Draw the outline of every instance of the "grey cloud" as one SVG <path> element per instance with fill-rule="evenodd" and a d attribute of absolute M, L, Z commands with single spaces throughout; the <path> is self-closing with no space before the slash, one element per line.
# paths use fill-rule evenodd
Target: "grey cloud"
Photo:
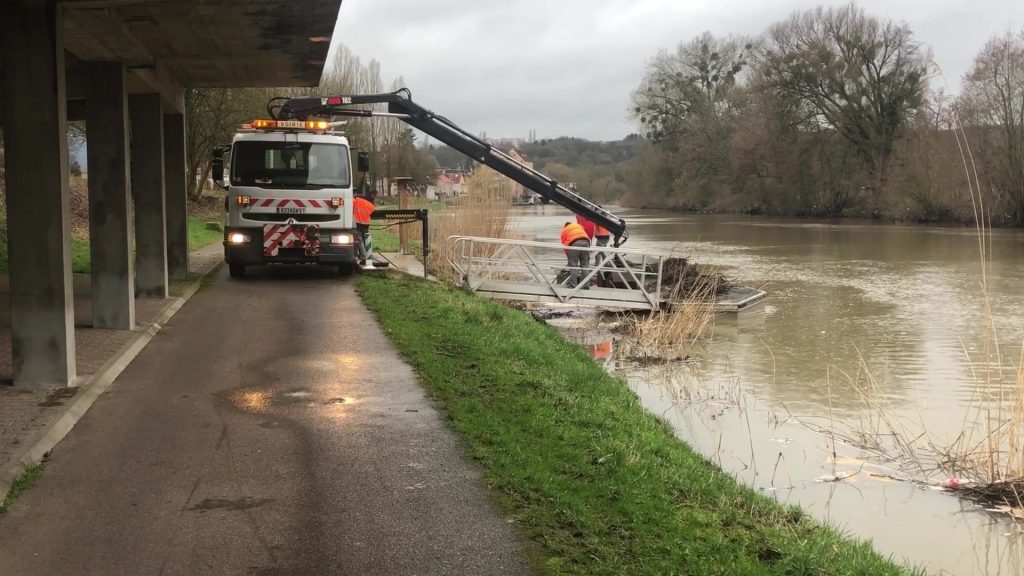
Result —
<path fill-rule="evenodd" d="M 466 0 L 343 0 L 334 40 L 345 44 L 365 60 L 373 58 L 381 63 L 386 82 L 401 74 L 417 100 L 475 133 L 486 131 L 491 136 L 524 136 L 533 128 L 540 137 L 577 136 L 594 139 L 618 139 L 637 129 L 628 115 L 630 95 L 642 77 L 646 61 L 661 48 L 670 48 L 709 29 L 714 35 L 755 35 L 794 11 L 824 4 L 846 3 L 796 0 L 726 0 L 695 2 L 678 0 L 522 0 L 500 1 Z M 859 3 L 871 14 L 907 22 L 921 41 L 929 45 L 954 91 L 978 50 L 990 36 L 1024 26 L 1024 3 L 1016 0 L 938 1 L 912 0 L 871 0 Z"/>

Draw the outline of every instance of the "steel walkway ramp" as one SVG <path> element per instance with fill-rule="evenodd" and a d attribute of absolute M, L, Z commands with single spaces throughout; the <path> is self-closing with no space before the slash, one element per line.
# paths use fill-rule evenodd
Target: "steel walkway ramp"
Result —
<path fill-rule="evenodd" d="M 665 266 L 670 256 L 612 247 L 577 248 L 590 254 L 590 267 L 573 269 L 567 266 L 564 246 L 555 243 L 463 236 L 451 236 L 446 241 L 446 259 L 460 276 L 463 287 L 482 296 L 498 299 L 548 303 L 584 305 L 627 310 L 657 310 L 666 304 L 669 295 L 662 283 Z M 744 287 L 736 287 L 721 295 L 711 304 L 717 312 L 738 312 L 755 306 L 765 299 L 766 292 Z M 578 287 L 570 285 L 569 274 L 573 270 L 582 273 L 583 280 Z M 595 286 L 600 277 L 606 286 Z M 589 283 L 589 288 L 581 287 Z"/>

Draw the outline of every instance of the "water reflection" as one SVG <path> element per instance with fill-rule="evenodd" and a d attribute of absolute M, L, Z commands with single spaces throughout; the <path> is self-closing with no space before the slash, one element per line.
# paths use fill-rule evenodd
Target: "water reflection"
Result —
<path fill-rule="evenodd" d="M 752 322 L 722 317 L 716 324 L 712 340 L 696 362 L 674 363 L 665 368 L 628 362 L 625 343 L 589 328 L 581 341 L 610 371 L 622 377 L 652 412 L 664 416 L 689 443 L 742 481 L 785 502 L 799 504 L 815 516 L 872 541 L 881 552 L 942 574 L 1024 574 L 1024 538 L 1016 524 L 926 485 L 906 481 L 907 473 L 844 441 L 844 432 L 878 425 L 875 409 L 881 405 L 898 426 L 953 438 L 980 417 L 971 402 L 1012 398 L 1015 367 L 989 368 L 984 361 L 996 348 L 986 341 L 987 317 L 991 318 L 1004 358 L 1017 358 L 1024 333 L 1024 232 L 1000 229 L 992 233 L 988 279 L 991 313 L 986 315 L 981 297 L 977 238 L 973 230 L 832 222 L 822 223 L 620 210 L 631 228 L 630 248 L 683 255 L 718 267 L 749 286 L 764 286 L 770 297 L 763 314 Z M 518 223 L 520 233 L 542 240 L 555 240 L 565 212 L 550 206 L 525 212 Z"/>

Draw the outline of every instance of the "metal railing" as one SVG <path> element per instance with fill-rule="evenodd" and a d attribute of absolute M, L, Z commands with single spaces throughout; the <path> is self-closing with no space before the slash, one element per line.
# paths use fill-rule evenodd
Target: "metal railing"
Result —
<path fill-rule="evenodd" d="M 446 241 L 446 260 L 459 273 L 464 288 L 488 297 L 512 300 L 582 304 L 625 309 L 656 310 L 663 304 L 662 273 L 668 256 L 610 247 L 571 248 L 588 253 L 588 267 L 572 267 L 568 265 L 564 246 L 555 243 L 462 236 L 451 236 Z M 572 282 L 574 274 L 583 277 L 576 283 Z"/>

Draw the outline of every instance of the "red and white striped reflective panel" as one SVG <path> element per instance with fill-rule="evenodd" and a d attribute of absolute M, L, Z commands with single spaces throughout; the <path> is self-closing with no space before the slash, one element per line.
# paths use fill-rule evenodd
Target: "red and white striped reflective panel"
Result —
<path fill-rule="evenodd" d="M 277 256 L 280 248 L 304 247 L 304 240 L 302 236 L 305 232 L 305 227 L 296 227 L 286 224 L 270 224 L 264 226 L 263 243 L 265 256 Z"/>
<path fill-rule="evenodd" d="M 292 206 L 303 208 L 307 207 L 322 208 L 329 207 L 331 201 L 327 200 L 308 199 L 304 200 L 300 199 L 287 199 L 268 198 L 266 199 L 254 199 L 252 207 L 269 208 L 276 208 Z"/>

